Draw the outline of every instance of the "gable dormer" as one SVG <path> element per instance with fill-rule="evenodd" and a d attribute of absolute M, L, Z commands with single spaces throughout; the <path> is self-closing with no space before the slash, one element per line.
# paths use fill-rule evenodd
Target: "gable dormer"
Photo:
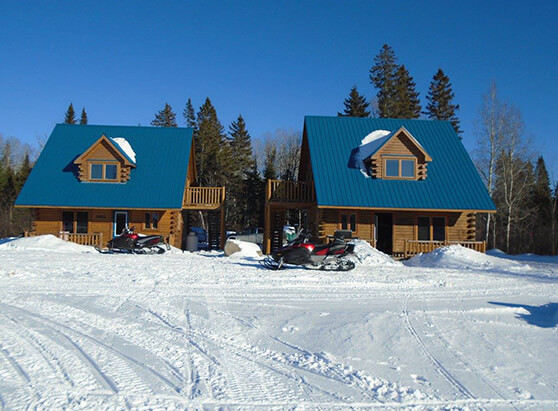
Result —
<path fill-rule="evenodd" d="M 131 169 L 136 167 L 135 160 L 135 155 L 128 142 L 122 138 L 109 138 L 103 135 L 73 162 L 78 166 L 78 180 L 84 182 L 99 182 L 124 183 L 130 179 L 130 173 Z"/>
<path fill-rule="evenodd" d="M 405 127 L 401 128 L 387 136 L 386 140 L 380 146 L 367 160 L 368 165 L 371 177 L 380 179 L 415 180 L 424 180 L 427 176 L 427 165 L 432 159 L 422 146 Z"/>

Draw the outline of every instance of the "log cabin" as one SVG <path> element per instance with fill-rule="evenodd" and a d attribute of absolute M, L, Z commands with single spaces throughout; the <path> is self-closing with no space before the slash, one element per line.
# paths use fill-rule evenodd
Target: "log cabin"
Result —
<path fill-rule="evenodd" d="M 281 245 L 282 226 L 286 221 L 286 209 L 305 210 L 305 224 L 319 242 L 327 242 L 340 229 L 351 237 L 366 240 L 380 251 L 399 257 L 408 257 L 421 252 L 427 252 L 444 245 L 457 243 L 484 253 L 486 244 L 477 238 L 476 222 L 478 213 L 495 213 L 495 207 L 470 157 L 450 123 L 446 121 L 366 118 L 306 116 L 304 123 L 298 181 L 268 180 L 266 191 L 265 230 L 264 251 L 268 253 Z"/>
<path fill-rule="evenodd" d="M 57 124 L 54 129 L 16 201 L 16 206 L 34 209 L 33 231 L 26 232 L 26 236 L 50 234 L 81 244 L 103 247 L 112 237 L 121 233 L 123 228 L 134 227 L 137 233 L 162 235 L 173 246 L 181 248 L 184 236 L 188 233 L 188 212 L 192 210 L 207 210 L 212 229 L 209 234 L 210 244 L 217 248 L 222 247 L 224 238 L 223 212 L 225 196 L 225 187 L 197 187 L 194 153 L 193 130 L 189 128 L 170 128 Z"/>

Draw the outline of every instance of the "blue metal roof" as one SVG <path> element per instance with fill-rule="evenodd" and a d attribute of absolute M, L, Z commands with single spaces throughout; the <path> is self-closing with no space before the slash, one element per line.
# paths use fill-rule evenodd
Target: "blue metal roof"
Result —
<path fill-rule="evenodd" d="M 446 121 L 334 117 L 305 116 L 305 128 L 309 147 L 318 206 L 353 207 L 392 209 L 400 208 L 415 209 L 465 210 L 493 211 L 495 207 L 472 161 L 450 123 Z M 359 169 L 348 167 L 352 151 L 360 145 L 363 138 L 373 131 L 380 130 L 395 131 L 404 126 L 433 159 L 428 164 L 427 179 L 418 181 L 366 178 Z"/>
<path fill-rule="evenodd" d="M 16 201 L 17 206 L 42 206 L 88 208 L 107 207 L 119 209 L 141 208 L 181 209 L 192 142 L 192 128 L 170 128 L 57 124 Z M 73 162 L 104 134 L 109 138 L 122 137 L 128 141 L 136 154 L 136 167 L 131 169 L 130 178 L 126 183 L 80 182 L 77 178 L 77 167 Z"/>

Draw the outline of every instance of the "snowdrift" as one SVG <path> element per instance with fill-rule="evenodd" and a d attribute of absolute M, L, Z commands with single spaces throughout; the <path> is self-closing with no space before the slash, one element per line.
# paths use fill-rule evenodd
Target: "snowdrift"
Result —
<path fill-rule="evenodd" d="M 367 242 L 363 240 L 356 240 L 352 242 L 356 245 L 354 251 L 356 256 L 358 257 L 356 263 L 358 265 L 372 266 L 383 265 L 394 266 L 398 266 L 403 265 L 399 262 L 394 260 L 388 255 L 374 248 Z"/>
<path fill-rule="evenodd" d="M 484 254 L 464 247 L 459 245 L 452 245 L 439 248 L 430 253 L 423 254 L 419 254 L 406 261 L 404 265 L 418 267 L 444 268 L 461 269 L 508 269 L 519 264 L 512 261 Z"/>
<path fill-rule="evenodd" d="M 51 251 L 67 253 L 86 253 L 95 251 L 94 247 L 80 245 L 62 240 L 53 235 L 43 235 L 34 237 L 20 238 L 0 244 L 0 250 L 16 249 L 23 250 L 32 250 Z"/>

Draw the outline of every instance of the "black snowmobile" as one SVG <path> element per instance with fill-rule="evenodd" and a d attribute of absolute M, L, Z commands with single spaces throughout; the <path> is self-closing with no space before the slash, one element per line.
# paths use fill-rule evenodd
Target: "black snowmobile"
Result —
<path fill-rule="evenodd" d="M 290 242 L 272 253 L 272 254 L 261 261 L 266 268 L 277 270 L 282 268 L 287 264 L 300 265 L 307 268 L 324 270 L 341 271 L 347 271 L 355 268 L 355 263 L 346 257 L 350 255 L 354 254 L 354 244 L 346 243 L 343 238 L 335 238 L 327 244 L 321 245 L 316 245 L 310 241 L 311 234 L 305 230 L 301 230 L 296 237 Z"/>
<path fill-rule="evenodd" d="M 164 237 L 160 235 L 152 235 L 146 236 L 138 234 L 134 232 L 134 226 L 129 229 L 125 228 L 120 235 L 115 237 L 108 242 L 108 248 L 104 249 L 96 248 L 100 253 L 113 253 L 117 252 L 122 253 L 147 254 L 161 254 L 165 252 L 165 249 L 169 250 L 170 246 L 164 241 Z"/>

